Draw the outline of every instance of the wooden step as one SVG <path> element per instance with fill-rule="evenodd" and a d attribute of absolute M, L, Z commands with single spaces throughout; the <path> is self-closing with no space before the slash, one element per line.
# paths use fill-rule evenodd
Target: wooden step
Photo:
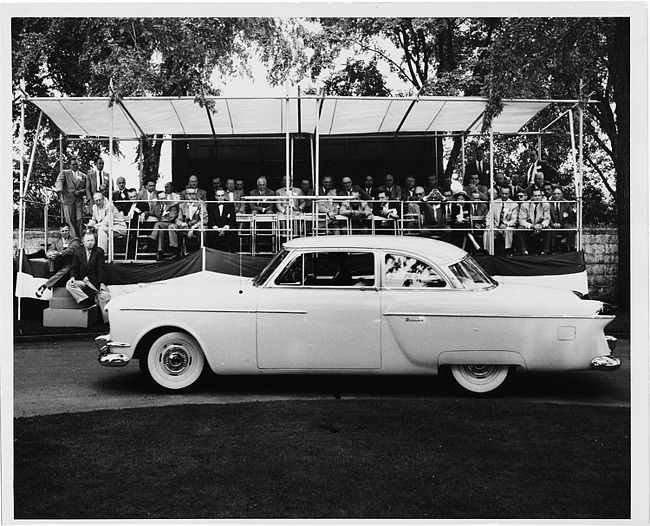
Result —
<path fill-rule="evenodd" d="M 97 306 L 93 305 L 90 309 L 86 310 L 76 309 L 58 309 L 48 308 L 43 311 L 43 327 L 88 327 L 96 322 L 99 314 Z"/>

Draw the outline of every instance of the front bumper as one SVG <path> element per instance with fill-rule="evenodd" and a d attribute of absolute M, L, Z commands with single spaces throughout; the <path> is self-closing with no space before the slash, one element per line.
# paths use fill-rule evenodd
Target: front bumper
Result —
<path fill-rule="evenodd" d="M 597 370 L 615 371 L 620 368 L 621 364 L 620 359 L 610 354 L 609 355 L 601 356 L 594 358 L 591 362 L 591 368 Z M 617 338 L 608 335 L 606 338 L 610 352 L 611 353 L 614 351 L 617 343 Z"/>
<path fill-rule="evenodd" d="M 110 338 L 110 334 L 106 334 L 95 337 L 95 344 L 99 351 L 98 361 L 102 365 L 108 367 L 124 367 L 130 362 L 130 358 L 126 355 L 122 353 L 113 352 L 113 348 L 126 348 L 132 345 L 128 343 L 118 342 L 113 342 Z"/>

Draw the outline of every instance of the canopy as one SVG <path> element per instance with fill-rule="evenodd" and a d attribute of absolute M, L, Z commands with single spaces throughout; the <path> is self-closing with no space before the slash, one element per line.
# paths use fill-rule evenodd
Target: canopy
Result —
<path fill-rule="evenodd" d="M 325 136 L 439 132 L 457 132 L 476 133 L 480 131 L 487 100 L 483 98 L 461 97 L 420 97 L 416 98 L 370 97 L 305 97 L 262 98 L 208 97 L 211 112 L 191 97 L 145 97 L 121 99 L 114 107 L 112 135 L 110 124 L 110 101 L 109 97 L 95 98 L 28 98 L 27 100 L 43 111 L 65 135 L 73 137 L 88 137 L 126 139 L 138 138 L 144 135 L 159 135 L 168 134 L 192 136 L 282 135 L 288 133 L 315 133 L 318 118 L 318 134 Z M 516 133 L 535 115 L 551 103 L 576 101 L 527 100 L 505 100 L 502 113 L 492 122 L 492 132 L 501 134 Z"/>

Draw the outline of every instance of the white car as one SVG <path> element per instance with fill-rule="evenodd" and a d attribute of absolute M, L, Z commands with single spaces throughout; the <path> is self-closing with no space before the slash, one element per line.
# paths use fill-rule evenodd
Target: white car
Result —
<path fill-rule="evenodd" d="M 208 366 L 216 375 L 269 374 L 346 374 L 435 375 L 448 367 L 457 383 L 469 392 L 483 394 L 493 392 L 518 368 L 531 371 L 614 370 L 620 367 L 620 360 L 611 354 L 616 338 L 606 337 L 603 329 L 615 318 L 612 305 L 582 298 L 575 292 L 496 282 L 464 251 L 452 245 L 429 239 L 391 236 L 347 235 L 303 238 L 290 240 L 255 279 L 211 273 L 209 280 L 152 286 L 113 299 L 108 305 L 111 327 L 110 334 L 97 337 L 100 364 L 121 367 L 137 358 L 143 373 L 167 391 L 189 388 Z"/>

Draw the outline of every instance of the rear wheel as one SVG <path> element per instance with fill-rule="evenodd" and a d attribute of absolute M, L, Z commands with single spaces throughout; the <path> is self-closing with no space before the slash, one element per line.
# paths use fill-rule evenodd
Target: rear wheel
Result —
<path fill-rule="evenodd" d="M 140 359 L 141 370 L 148 378 L 164 390 L 176 391 L 188 388 L 196 382 L 202 374 L 205 364 L 204 355 L 198 343 L 193 337 L 186 333 L 180 332 L 169 332 L 159 337 L 151 346 L 146 356 Z"/>
<path fill-rule="evenodd" d="M 514 366 L 506 365 L 488 365 L 475 364 L 471 365 L 452 365 L 451 370 L 452 376 L 458 385 L 465 390 L 476 395 L 481 395 L 494 394 L 500 388 L 504 387 L 507 379 L 514 373 Z"/>

